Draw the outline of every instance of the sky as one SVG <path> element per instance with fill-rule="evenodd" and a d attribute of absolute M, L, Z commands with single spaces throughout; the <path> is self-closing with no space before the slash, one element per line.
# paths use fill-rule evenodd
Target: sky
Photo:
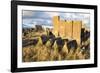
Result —
<path fill-rule="evenodd" d="M 36 25 L 49 26 L 50 27 L 51 25 L 51 28 L 53 24 L 52 21 L 53 16 L 60 16 L 60 20 L 81 20 L 85 23 L 88 28 L 90 24 L 90 14 L 86 13 L 82 13 L 70 12 L 59 12 L 49 11 L 51 12 L 43 11 L 35 11 L 23 10 L 22 13 L 22 17 L 23 25 L 22 23 L 24 29 L 25 28 L 30 28 L 31 26 L 31 28 L 35 26 Z"/>

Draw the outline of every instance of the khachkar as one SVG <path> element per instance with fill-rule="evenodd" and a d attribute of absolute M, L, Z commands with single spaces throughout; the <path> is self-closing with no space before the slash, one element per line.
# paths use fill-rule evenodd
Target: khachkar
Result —
<path fill-rule="evenodd" d="M 81 34 L 82 22 L 83 21 L 77 20 L 60 20 L 60 17 L 58 16 L 54 16 L 52 22 L 53 20 L 53 27 L 54 25 L 53 33 L 56 37 L 60 37 L 59 36 L 63 38 L 74 39 L 76 40 L 79 45 L 81 41 L 81 36 L 80 38 Z"/>

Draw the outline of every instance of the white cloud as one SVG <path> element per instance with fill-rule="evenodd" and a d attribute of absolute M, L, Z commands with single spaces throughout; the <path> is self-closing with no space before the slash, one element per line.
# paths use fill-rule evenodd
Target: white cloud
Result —
<path fill-rule="evenodd" d="M 59 16 L 61 14 L 58 12 L 44 12 L 46 13 L 51 17 L 55 16 Z"/>
<path fill-rule="evenodd" d="M 23 16 L 32 16 L 35 12 L 34 11 L 24 10 L 23 11 Z"/>

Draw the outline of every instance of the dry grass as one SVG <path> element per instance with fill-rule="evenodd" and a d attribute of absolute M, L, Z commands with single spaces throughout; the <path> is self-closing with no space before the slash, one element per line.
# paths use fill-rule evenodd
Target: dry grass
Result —
<path fill-rule="evenodd" d="M 83 52 L 80 48 L 79 46 L 76 50 L 70 49 L 68 52 L 68 49 L 66 45 L 66 42 L 64 45 L 62 49 L 60 50 L 62 51 L 58 51 L 58 47 L 55 41 L 54 45 L 51 47 L 49 46 L 51 45 L 50 41 L 46 41 L 48 42 L 44 45 L 43 46 L 42 41 L 40 37 L 39 40 L 39 41 L 36 46 L 30 45 L 32 46 L 23 47 L 23 62 L 31 62 L 46 61 L 53 61 L 68 60 L 76 60 L 85 59 L 89 59 L 89 51 L 85 51 L 83 54 Z"/>
<path fill-rule="evenodd" d="M 44 31 L 42 32 L 29 32 L 27 35 L 23 36 L 22 40 L 23 39 L 31 39 L 38 38 L 39 39 L 38 43 L 34 46 L 35 45 L 31 45 L 24 47 L 22 47 L 22 58 L 23 62 L 31 62 L 46 61 L 54 61 L 69 60 L 74 60 L 89 59 L 90 57 L 90 50 L 85 50 L 85 51 L 80 48 L 82 45 L 86 45 L 90 43 L 90 40 L 89 39 L 85 42 L 80 45 L 78 45 L 78 48 L 74 49 L 68 49 L 68 47 L 66 45 L 67 42 L 66 41 L 63 47 L 64 48 L 61 48 L 60 52 L 58 48 L 58 47 L 55 41 L 55 43 L 54 43 L 52 47 L 51 46 L 50 40 L 49 42 L 48 40 L 44 46 L 40 37 L 42 34 L 48 35 L 47 34 L 46 30 L 44 33 Z"/>

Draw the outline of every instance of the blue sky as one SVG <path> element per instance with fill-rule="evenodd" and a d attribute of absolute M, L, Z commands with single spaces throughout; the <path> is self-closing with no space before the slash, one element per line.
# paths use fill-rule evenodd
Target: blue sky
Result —
<path fill-rule="evenodd" d="M 90 24 L 90 20 L 89 22 L 90 18 L 90 14 L 83 13 L 79 13 L 65 12 L 54 12 L 50 11 L 52 12 L 40 11 L 33 11 L 23 10 L 22 15 L 23 15 L 22 18 L 23 23 L 23 27 L 27 27 L 25 28 L 30 27 L 34 27 L 34 25 L 38 24 L 39 25 L 48 26 L 52 26 L 52 20 L 53 16 L 60 16 L 60 19 L 63 20 L 82 20 L 88 27 Z"/>

